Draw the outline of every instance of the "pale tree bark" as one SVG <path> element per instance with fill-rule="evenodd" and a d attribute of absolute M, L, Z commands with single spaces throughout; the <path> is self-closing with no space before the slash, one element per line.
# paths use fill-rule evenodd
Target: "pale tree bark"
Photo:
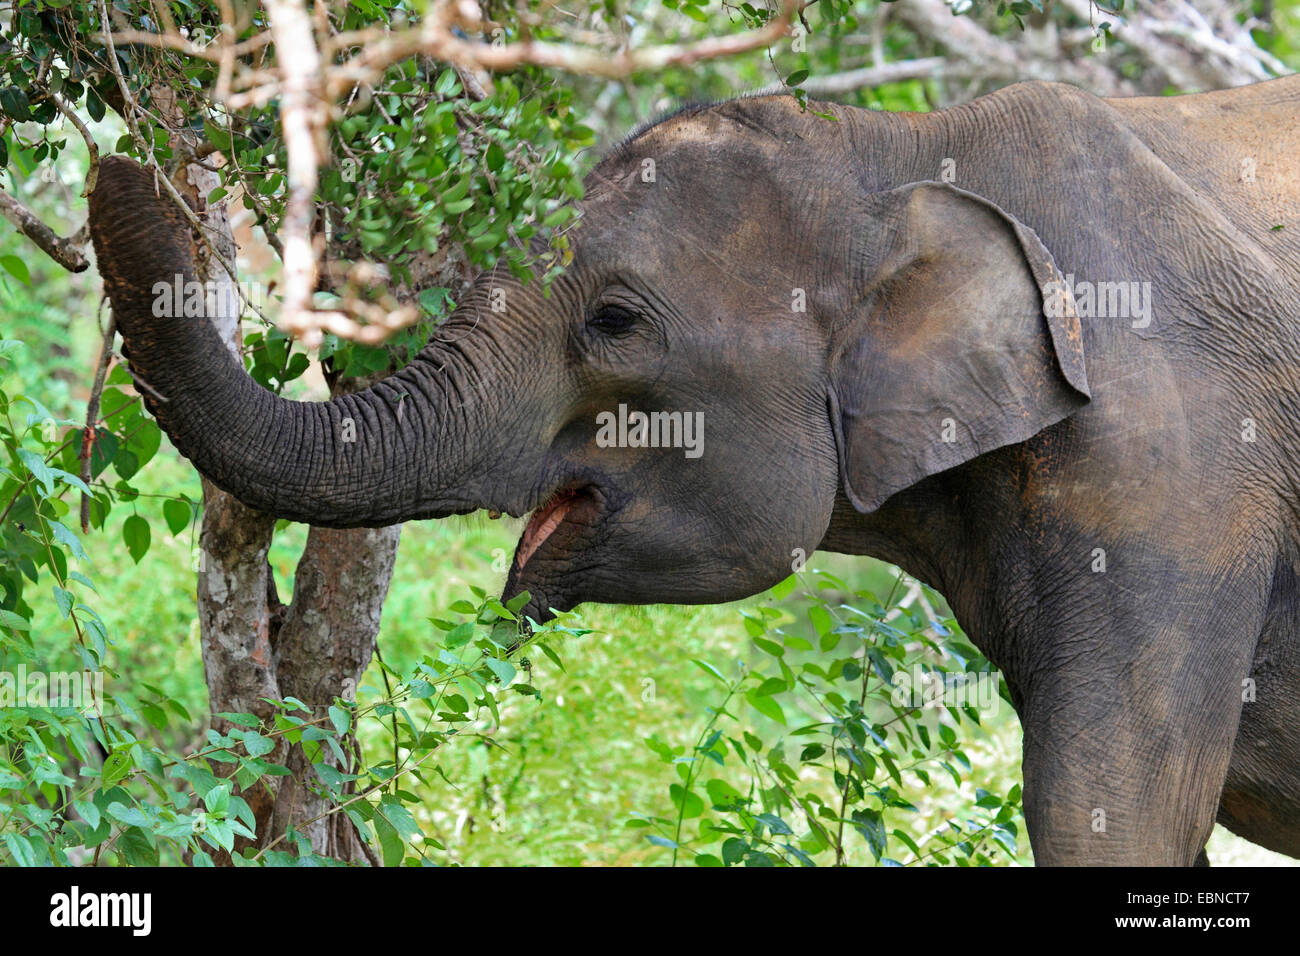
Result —
<path fill-rule="evenodd" d="M 320 718 L 336 700 L 355 701 L 356 688 L 374 653 L 383 602 L 388 592 L 401 528 L 339 530 L 312 528 L 295 572 L 294 595 L 287 606 L 280 602 L 267 556 L 274 534 L 275 518 L 249 508 L 204 479 L 204 508 L 199 550 L 195 557 L 202 652 L 213 727 L 224 732 L 232 726 L 217 713 L 251 713 L 266 719 L 276 711 L 266 699 L 298 698 Z M 290 826 L 309 841 L 313 851 L 348 862 L 373 862 L 374 858 L 346 814 L 326 814 L 327 804 L 317 793 L 319 782 L 301 747 L 281 743 L 266 758 L 288 766 L 291 776 L 267 776 L 242 794 L 257 818 L 256 841 L 241 840 L 235 849 L 260 848 L 280 839 Z M 240 343 L 238 295 L 226 266 L 236 263 L 237 248 L 224 204 L 207 207 L 206 198 L 220 183 L 219 175 L 202 164 L 181 165 L 170 180 L 204 226 L 208 243 L 194 243 L 196 278 L 216 285 L 214 324 L 229 347 L 238 354 Z M 174 154 L 193 157 L 199 151 L 179 116 L 171 117 Z M 371 381 L 338 379 L 330 390 L 335 395 L 366 387 Z M 152 99 L 154 107 L 167 117 L 168 91 L 159 88 Z"/>
<path fill-rule="evenodd" d="M 374 653 L 382 605 L 390 584 L 400 533 L 400 525 L 377 529 L 342 530 L 311 528 L 305 551 L 297 567 L 292 602 L 286 610 L 275 646 L 276 673 L 282 696 L 293 696 L 311 705 L 319 718 L 335 698 L 354 700 L 358 683 Z M 314 771 L 306 762 L 301 747 L 288 754 L 287 764 L 293 775 L 282 778 L 271 821 L 270 834 L 276 836 L 292 825 L 309 838 L 314 851 L 341 860 L 361 860 L 364 852 L 363 841 L 345 813 L 321 819 L 329 804 L 303 784 L 314 779 Z M 304 828 L 301 821 L 316 820 Z"/>

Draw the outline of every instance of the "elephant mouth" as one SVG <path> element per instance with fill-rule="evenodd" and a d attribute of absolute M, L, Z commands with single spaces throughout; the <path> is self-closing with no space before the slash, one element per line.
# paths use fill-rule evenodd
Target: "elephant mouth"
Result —
<path fill-rule="evenodd" d="M 516 551 L 515 560 L 516 571 L 521 571 L 529 561 L 543 549 L 559 548 L 566 541 L 572 544 L 600 522 L 605 512 L 605 497 L 595 485 L 585 484 L 559 488 L 534 511 L 528 521 Z"/>

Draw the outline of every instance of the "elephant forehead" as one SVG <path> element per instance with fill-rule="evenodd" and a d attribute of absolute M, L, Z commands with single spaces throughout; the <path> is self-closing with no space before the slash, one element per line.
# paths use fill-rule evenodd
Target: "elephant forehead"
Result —
<path fill-rule="evenodd" d="M 641 272 L 662 267 L 676 272 L 687 266 L 730 276 L 752 272 L 752 281 L 783 271 L 797 255 L 826 254 L 832 250 L 817 248 L 834 198 L 811 190 L 786 194 L 778 186 L 740 177 L 730 170 L 715 164 L 672 179 L 645 183 L 635 167 L 606 180 L 607 187 L 583 201 L 580 223 L 572 238 L 591 265 L 608 264 Z"/>
<path fill-rule="evenodd" d="M 716 139 L 719 128 L 719 118 L 714 112 L 681 114 L 655 126 L 632 142 L 654 149 L 661 149 L 675 144 L 706 143 Z"/>
<path fill-rule="evenodd" d="M 782 192 L 789 178 L 790 154 L 797 151 L 794 144 L 772 135 L 760 135 L 747 125 L 710 111 L 677 115 L 619 144 L 587 175 L 587 205 L 632 199 L 667 187 L 668 193 L 679 190 L 689 193 L 700 208 L 709 208 L 722 199 L 753 201 L 755 189 Z M 811 175 L 806 168 L 804 179 Z"/>

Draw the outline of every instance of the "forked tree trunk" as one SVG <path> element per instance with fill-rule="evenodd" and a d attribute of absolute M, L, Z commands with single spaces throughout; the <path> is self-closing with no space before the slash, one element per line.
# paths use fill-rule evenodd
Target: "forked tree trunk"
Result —
<path fill-rule="evenodd" d="M 264 698 L 296 697 L 322 717 L 335 699 L 354 700 L 358 684 L 374 653 L 382 606 L 390 583 L 401 527 L 343 530 L 312 528 L 295 573 L 294 593 L 288 606 L 280 604 L 267 558 L 276 519 L 249 508 L 204 479 L 202 533 L 195 563 L 203 658 L 213 727 L 224 732 L 231 726 L 215 714 L 244 711 L 268 718 L 274 711 Z M 345 814 L 323 816 L 327 804 L 312 791 L 320 783 L 300 748 L 281 745 L 266 758 L 285 764 L 293 773 L 284 777 L 267 776 L 243 795 L 257 818 L 256 841 L 242 840 L 235 848 L 265 847 L 292 827 L 306 838 L 314 851 L 349 863 L 375 860 Z M 209 238 L 226 262 L 236 262 L 236 245 L 223 206 L 205 207 L 204 198 L 219 184 L 216 174 L 191 164 L 177 172 L 172 181 L 210 227 Z M 225 269 L 197 242 L 194 259 L 200 280 L 216 282 L 224 291 L 231 281 Z M 240 342 L 237 314 L 212 317 L 223 340 L 237 354 Z M 371 383 L 339 379 L 332 391 L 336 396 Z M 217 303 L 238 302 L 238 296 L 219 294 Z"/>

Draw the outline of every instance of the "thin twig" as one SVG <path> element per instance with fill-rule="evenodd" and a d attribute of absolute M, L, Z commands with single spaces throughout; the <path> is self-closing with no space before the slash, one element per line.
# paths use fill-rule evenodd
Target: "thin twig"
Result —
<path fill-rule="evenodd" d="M 108 366 L 112 355 L 112 346 L 116 329 L 115 318 L 110 314 L 104 335 L 93 385 L 87 407 L 86 421 L 80 453 L 80 478 L 88 486 L 92 478 L 91 460 L 100 408 L 100 403 Z M 80 518 L 83 535 L 90 532 L 90 497 L 84 490 L 81 495 Z"/>

